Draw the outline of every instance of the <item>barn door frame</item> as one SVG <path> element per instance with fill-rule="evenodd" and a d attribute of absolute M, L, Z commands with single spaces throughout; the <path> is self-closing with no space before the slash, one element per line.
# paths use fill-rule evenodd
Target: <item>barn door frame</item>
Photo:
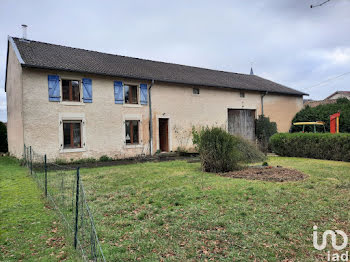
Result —
<path fill-rule="evenodd" d="M 254 110 L 254 135 L 255 133 L 255 120 L 257 119 L 258 115 L 258 108 L 237 108 L 227 107 L 226 112 L 227 117 L 226 122 L 226 130 L 229 134 L 229 110 Z"/>

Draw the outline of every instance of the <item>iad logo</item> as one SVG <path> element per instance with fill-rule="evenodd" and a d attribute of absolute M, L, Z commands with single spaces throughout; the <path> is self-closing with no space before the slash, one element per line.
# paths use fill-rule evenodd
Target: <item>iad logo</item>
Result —
<path fill-rule="evenodd" d="M 320 251 L 325 249 L 327 245 L 327 237 L 330 236 L 331 238 L 331 242 L 333 249 L 337 250 L 338 251 L 342 250 L 347 247 L 348 241 L 348 237 L 343 231 L 339 230 L 327 230 L 323 233 L 322 238 L 322 242 L 320 246 L 318 243 L 318 236 L 317 227 L 316 225 L 312 228 L 314 229 L 313 234 L 313 244 L 315 249 L 320 250 Z M 337 253 L 331 253 L 329 250 L 327 253 L 327 260 L 330 261 L 349 261 L 348 255 L 348 251 L 345 251 L 347 252 L 341 254 Z M 341 245 L 337 245 L 337 237 L 336 233 L 342 236 L 343 240 L 343 241 Z"/>

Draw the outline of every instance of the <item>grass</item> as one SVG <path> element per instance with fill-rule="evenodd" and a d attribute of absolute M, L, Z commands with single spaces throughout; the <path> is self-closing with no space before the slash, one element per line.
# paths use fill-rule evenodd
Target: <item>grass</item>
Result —
<path fill-rule="evenodd" d="M 295 168 L 309 175 L 308 180 L 297 182 L 279 183 L 227 178 L 201 172 L 199 163 L 189 163 L 182 161 L 155 163 L 147 163 L 80 170 L 87 191 L 90 205 L 96 222 L 98 233 L 107 261 L 132 261 L 136 260 L 147 261 L 191 261 L 204 260 L 225 261 L 282 261 L 313 261 L 324 258 L 325 253 L 313 249 L 312 239 L 313 225 L 317 225 L 320 233 L 327 229 L 339 229 L 348 233 L 350 217 L 348 206 L 350 199 L 350 163 L 294 158 L 271 157 L 268 164 Z"/>
<path fill-rule="evenodd" d="M 279 183 L 228 178 L 201 172 L 199 163 L 189 163 L 182 161 L 137 164 L 87 169 L 81 169 L 81 178 L 84 183 L 90 207 L 94 217 L 98 235 L 107 261 L 207 261 L 306 261 L 325 260 L 326 251 L 318 251 L 313 248 L 312 239 L 313 225 L 317 225 L 320 233 L 328 229 L 345 231 L 349 235 L 350 213 L 347 208 L 350 201 L 350 163 L 294 158 L 271 157 L 268 161 L 271 165 L 295 168 L 309 175 L 306 181 Z M 0 214 L 1 228 L 0 245 L 1 251 L 0 260 L 50 261 L 63 259 L 74 260 L 69 246 L 64 244 L 63 234 L 56 219 L 56 213 L 45 208 L 41 194 L 25 169 L 18 166 L 18 162 L 9 158 L 0 158 L 1 181 L 0 186 Z"/>
<path fill-rule="evenodd" d="M 62 227 L 57 218 L 57 213 L 47 205 L 42 197 L 42 193 L 28 173 L 27 169 L 20 166 L 17 160 L 7 157 L 0 157 L 0 256 L 0 261 L 76 261 L 75 251 L 70 246 L 66 244 Z"/>

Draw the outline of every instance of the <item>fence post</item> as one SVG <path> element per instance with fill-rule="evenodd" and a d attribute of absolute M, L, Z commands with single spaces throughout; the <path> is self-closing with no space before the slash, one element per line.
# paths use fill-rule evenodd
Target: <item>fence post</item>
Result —
<path fill-rule="evenodd" d="M 26 147 L 27 161 L 27 168 L 30 168 L 30 164 L 29 153 L 29 149 L 30 148 Z"/>
<path fill-rule="evenodd" d="M 78 213 L 79 207 L 79 176 L 80 178 L 79 171 L 79 167 L 77 167 L 76 180 L 77 181 L 76 188 L 76 206 L 75 227 L 74 242 L 74 246 L 75 250 L 77 247 L 77 243 L 78 225 L 78 219 L 79 211 Z"/>
<path fill-rule="evenodd" d="M 24 148 L 23 155 L 24 165 L 26 165 L 26 147 L 24 143 Z"/>
<path fill-rule="evenodd" d="M 45 179 L 45 197 L 47 197 L 47 156 L 45 153 L 44 158 L 44 163 Z"/>
<path fill-rule="evenodd" d="M 30 145 L 30 170 L 32 176 L 32 148 Z"/>

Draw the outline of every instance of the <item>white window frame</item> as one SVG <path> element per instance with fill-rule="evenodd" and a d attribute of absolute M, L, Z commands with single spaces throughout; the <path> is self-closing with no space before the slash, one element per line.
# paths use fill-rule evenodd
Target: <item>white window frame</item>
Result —
<path fill-rule="evenodd" d="M 142 148 L 144 147 L 143 140 L 142 120 L 142 115 L 140 114 L 126 114 L 124 115 L 123 116 L 123 126 L 122 130 L 123 134 L 123 138 L 124 148 Z M 126 141 L 126 136 L 125 138 L 126 131 L 125 122 L 130 120 L 130 121 L 134 120 L 139 121 L 138 130 L 139 134 L 139 143 L 137 144 L 127 144 Z"/>
<path fill-rule="evenodd" d="M 60 80 L 59 78 L 60 84 L 60 102 L 62 105 L 73 106 L 81 106 L 86 104 L 84 103 L 83 102 L 83 98 L 82 81 L 82 77 L 66 76 L 60 76 Z M 79 81 L 79 87 L 80 97 L 80 101 L 63 101 L 63 87 L 62 85 L 63 81 L 61 80 L 74 80 Z"/>
<path fill-rule="evenodd" d="M 142 107 L 141 103 L 140 102 L 140 84 L 138 84 L 130 82 L 126 82 L 124 83 L 123 81 L 123 106 L 126 107 L 132 107 L 137 108 Z M 125 103 L 125 89 L 124 87 L 126 86 L 136 86 L 137 94 L 137 104 L 135 104 Z"/>
<path fill-rule="evenodd" d="M 85 114 L 83 113 L 60 113 L 59 116 L 59 147 L 60 153 L 83 152 L 87 151 L 86 150 L 86 123 Z M 81 148 L 64 148 L 64 142 L 63 121 L 81 121 Z"/>

